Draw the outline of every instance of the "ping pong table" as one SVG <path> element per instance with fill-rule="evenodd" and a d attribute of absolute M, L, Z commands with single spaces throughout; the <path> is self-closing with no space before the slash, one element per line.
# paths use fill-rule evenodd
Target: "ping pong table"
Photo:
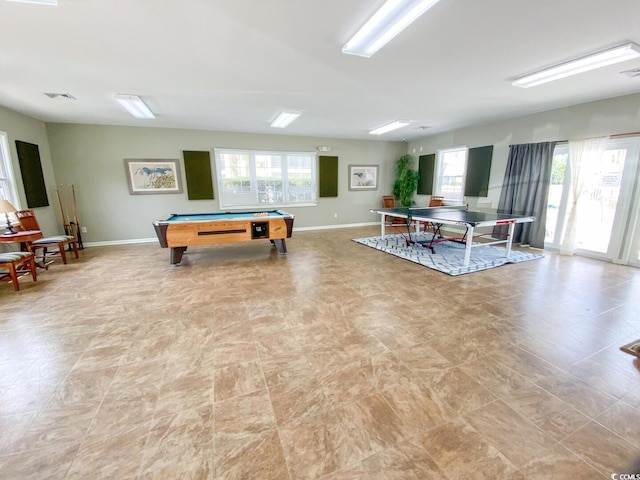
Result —
<path fill-rule="evenodd" d="M 506 258 L 510 258 L 514 229 L 516 224 L 520 223 L 533 222 L 536 217 L 529 216 L 473 211 L 468 210 L 464 207 L 433 207 L 429 208 L 409 207 L 371 209 L 371 212 L 381 214 L 381 237 L 386 236 L 385 227 L 388 216 L 397 219 L 403 219 L 406 225 L 408 237 L 407 243 L 419 243 L 434 252 L 437 244 L 446 241 L 453 241 L 465 244 L 464 266 L 468 266 L 470 261 L 471 249 L 478 246 L 494 245 L 504 243 L 506 247 Z M 508 232 L 506 238 L 502 239 L 473 244 L 474 238 L 492 235 L 492 233 L 483 233 L 475 234 L 476 229 L 482 227 L 494 227 L 497 226 L 508 226 Z M 420 222 L 431 226 L 434 235 L 428 242 L 412 242 L 410 226 L 415 223 L 416 232 L 419 232 Z M 441 230 L 442 225 L 451 225 L 465 227 L 466 231 L 463 237 L 445 237 Z"/>

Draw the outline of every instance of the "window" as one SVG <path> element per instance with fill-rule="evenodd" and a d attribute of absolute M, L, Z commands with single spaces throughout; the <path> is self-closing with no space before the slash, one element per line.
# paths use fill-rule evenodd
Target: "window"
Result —
<path fill-rule="evenodd" d="M 463 202 L 464 196 L 464 191 L 468 149 L 464 147 L 448 149 L 438 151 L 438 155 L 436 167 L 435 192 L 438 195 L 443 195 L 446 200 Z"/>
<path fill-rule="evenodd" d="M 220 207 L 240 207 L 315 204 L 317 200 L 317 189 L 316 156 L 315 152 L 291 152 L 215 149 L 215 153 L 220 203 Z"/>
<path fill-rule="evenodd" d="M 8 137 L 6 133 L 0 131 L 0 199 L 8 200 L 11 204 L 17 208 L 19 208 L 18 194 L 15 183 L 9 148 Z"/>

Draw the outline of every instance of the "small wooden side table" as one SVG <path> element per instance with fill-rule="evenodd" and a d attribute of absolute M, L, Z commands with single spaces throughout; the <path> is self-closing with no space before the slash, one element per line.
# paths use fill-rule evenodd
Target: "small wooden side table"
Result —
<path fill-rule="evenodd" d="M 25 230 L 23 231 L 18 231 L 12 234 L 7 233 L 0 235 L 0 243 L 4 243 L 8 244 L 13 243 L 20 243 L 20 251 L 26 251 L 31 252 L 31 242 L 44 237 L 40 230 Z M 44 269 L 48 269 L 48 263 L 38 262 L 34 256 L 34 261 L 37 267 Z"/>
<path fill-rule="evenodd" d="M 7 233 L 0 235 L 0 243 L 20 243 L 21 251 L 31 251 L 30 247 L 32 242 L 39 239 L 43 237 L 41 230 L 26 230 L 24 231 L 19 231 L 13 234 L 7 234 Z"/>

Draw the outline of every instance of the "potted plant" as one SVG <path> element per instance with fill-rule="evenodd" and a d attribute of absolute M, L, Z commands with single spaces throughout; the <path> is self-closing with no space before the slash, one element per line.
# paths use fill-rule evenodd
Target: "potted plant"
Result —
<path fill-rule="evenodd" d="M 393 193 L 399 205 L 403 207 L 408 207 L 415 203 L 413 201 L 413 196 L 417 189 L 419 177 L 418 171 L 412 168 L 414 158 L 408 154 L 399 158 L 396 163 L 396 179 L 393 185 Z"/>

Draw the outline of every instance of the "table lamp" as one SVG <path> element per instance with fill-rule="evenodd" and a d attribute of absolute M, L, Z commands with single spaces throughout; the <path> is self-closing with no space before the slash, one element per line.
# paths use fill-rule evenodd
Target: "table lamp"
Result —
<path fill-rule="evenodd" d="M 9 213 L 16 212 L 16 208 L 8 201 L 3 199 L 4 200 L 0 200 L 0 213 L 4 213 L 6 220 L 8 232 L 5 234 L 17 234 L 18 232 L 14 231 L 9 218 Z"/>

